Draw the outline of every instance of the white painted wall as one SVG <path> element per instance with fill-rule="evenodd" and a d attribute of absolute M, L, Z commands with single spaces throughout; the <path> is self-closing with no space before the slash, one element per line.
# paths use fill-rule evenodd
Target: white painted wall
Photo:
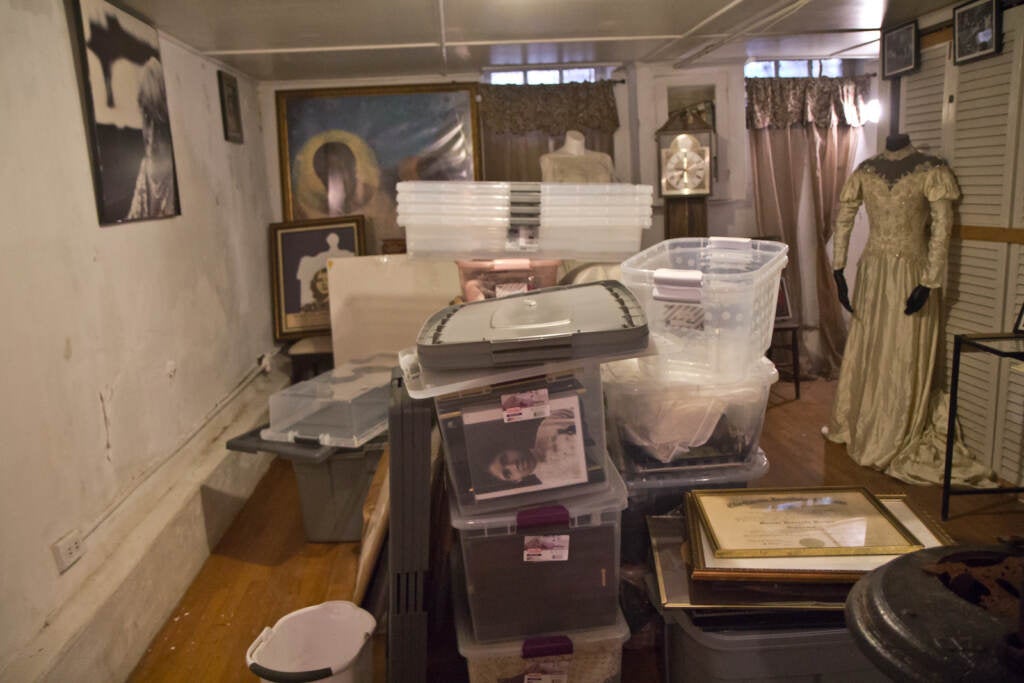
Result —
<path fill-rule="evenodd" d="M 41 656 L 30 646 L 57 623 L 83 617 L 81 604 L 70 610 L 71 599 L 113 572 L 111 558 L 139 526 L 157 497 L 172 486 L 179 448 L 272 345 L 268 284 L 266 227 L 272 216 L 266 190 L 264 147 L 255 84 L 239 77 L 246 144 L 234 145 L 223 141 L 215 64 L 172 41 L 161 39 L 182 212 L 177 218 L 102 228 L 98 226 L 85 132 L 64 8 L 60 0 L 7 0 L 0 4 L 0 199 L 4 224 L 0 234 L 0 317 L 6 324 L 0 339 L 0 430 L 4 444 L 0 460 L 0 675 L 34 670 L 25 662 Z M 85 535 L 86 556 L 60 576 L 48 546 L 72 528 Z M 146 500 L 131 493 L 146 482 Z"/>

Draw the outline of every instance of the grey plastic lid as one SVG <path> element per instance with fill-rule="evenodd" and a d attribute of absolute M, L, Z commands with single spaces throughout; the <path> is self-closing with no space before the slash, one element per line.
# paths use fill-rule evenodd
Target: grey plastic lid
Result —
<path fill-rule="evenodd" d="M 620 281 L 606 280 L 598 282 L 542 289 L 497 299 L 490 299 L 442 309 L 426 320 L 417 338 L 418 361 L 424 368 L 446 370 L 513 366 L 620 353 L 647 348 L 648 326 L 642 307 L 632 293 Z"/>

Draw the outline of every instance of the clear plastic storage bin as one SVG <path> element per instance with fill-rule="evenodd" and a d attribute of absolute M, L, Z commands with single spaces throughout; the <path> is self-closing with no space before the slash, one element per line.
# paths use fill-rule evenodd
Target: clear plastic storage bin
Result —
<path fill-rule="evenodd" d="M 398 222 L 405 228 L 408 253 L 413 256 L 492 258 L 570 258 L 595 261 L 617 261 L 637 251 L 641 242 L 641 231 L 651 225 L 653 187 L 620 183 L 584 185 L 548 183 L 477 183 L 465 181 L 410 181 L 397 184 Z"/>
<path fill-rule="evenodd" d="M 651 332 L 658 337 L 662 360 L 668 365 L 716 379 L 740 378 L 758 358 L 764 355 L 770 345 L 778 297 L 780 275 L 787 262 L 788 245 L 778 242 L 737 238 L 713 237 L 709 238 L 682 238 L 665 240 L 622 262 L 622 281 L 632 290 L 647 312 Z"/>
<path fill-rule="evenodd" d="M 314 442 L 327 446 L 357 448 L 387 429 L 388 408 L 390 389 L 391 370 L 395 363 L 394 355 L 383 354 L 346 363 L 316 377 L 293 385 L 274 393 L 269 400 L 269 427 L 261 431 L 260 436 L 265 440 L 289 442 Z"/>
<path fill-rule="evenodd" d="M 536 634 L 566 632 L 614 625 L 618 621 L 620 516 L 627 503 L 625 486 L 617 472 L 610 469 L 611 487 L 601 493 L 564 499 L 561 504 L 521 509 L 514 512 L 466 517 L 452 498 L 450 508 L 452 526 L 458 531 L 469 611 L 476 641 L 491 641 L 521 638 Z"/>
<path fill-rule="evenodd" d="M 780 683 L 880 683 L 889 681 L 859 650 L 848 628 L 818 628 L 728 631 L 706 631 L 695 625 L 685 613 L 675 610 L 670 617 L 666 617 L 668 678 L 671 683 L 715 683 L 761 681 Z"/>
<path fill-rule="evenodd" d="M 456 260 L 459 271 L 463 297 L 467 303 L 488 298 L 500 298 L 509 295 L 557 285 L 561 260 L 503 259 L 494 260 Z"/>
<path fill-rule="evenodd" d="M 491 643 L 481 643 L 473 636 L 468 614 L 463 605 L 456 603 L 455 624 L 459 652 L 467 660 L 470 683 L 504 683 L 508 681 L 560 681 L 566 683 L 618 683 L 621 679 L 622 645 L 629 637 L 630 631 L 621 613 L 613 626 L 513 639 Z M 531 674 L 537 678 L 526 678 Z"/>
<path fill-rule="evenodd" d="M 597 365 L 588 365 L 548 375 L 540 375 L 476 388 L 437 397 L 435 402 L 443 440 L 450 481 L 449 494 L 466 515 L 531 506 L 558 499 L 606 490 L 609 485 L 609 467 L 605 440 L 600 373 Z"/>
<path fill-rule="evenodd" d="M 667 371 L 649 358 L 624 360 L 602 366 L 602 377 L 607 407 L 606 416 L 609 432 L 609 449 L 615 462 L 626 472 L 655 478 L 662 474 L 746 462 L 757 450 L 771 385 L 778 381 L 778 371 L 769 359 L 762 357 L 747 368 L 743 376 L 732 381 L 715 382 L 685 373 Z"/>

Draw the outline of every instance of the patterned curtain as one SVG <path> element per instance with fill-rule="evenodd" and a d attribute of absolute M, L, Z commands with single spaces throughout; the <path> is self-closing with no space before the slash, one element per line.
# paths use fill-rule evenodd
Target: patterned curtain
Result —
<path fill-rule="evenodd" d="M 848 78 L 746 78 L 747 119 L 752 159 L 755 209 L 760 235 L 780 235 L 790 248 L 786 277 L 796 310 L 801 312 L 801 356 L 800 366 L 811 374 L 829 377 L 837 375 L 846 338 L 846 324 L 838 304 L 827 245 L 831 237 L 839 192 L 851 169 L 863 121 L 863 105 L 869 94 L 871 75 Z"/>
<path fill-rule="evenodd" d="M 620 124 L 611 80 L 595 83 L 575 83 L 559 85 L 480 85 L 478 91 L 480 99 L 478 106 L 482 132 L 483 176 L 485 180 L 540 181 L 540 156 L 561 145 L 566 131 L 575 130 L 584 133 L 587 149 L 613 154 L 612 136 Z"/>

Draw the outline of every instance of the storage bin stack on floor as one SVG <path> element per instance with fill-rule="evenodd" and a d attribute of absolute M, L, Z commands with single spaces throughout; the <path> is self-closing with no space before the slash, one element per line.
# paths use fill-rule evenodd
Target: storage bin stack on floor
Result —
<path fill-rule="evenodd" d="M 627 502 L 626 486 L 607 454 L 600 364 L 646 351 L 648 332 L 643 310 L 629 290 L 616 281 L 531 290 L 550 281 L 540 273 L 551 263 L 522 265 L 521 270 L 537 279 L 511 282 L 495 264 L 508 257 L 618 261 L 639 249 L 640 232 L 650 221 L 651 188 L 626 185 L 551 186 L 533 183 L 415 183 L 399 184 L 399 210 L 411 257 L 456 258 L 462 270 L 465 298 L 477 301 L 444 309 L 427 320 L 414 348 L 399 353 L 406 388 L 413 398 L 433 398 L 444 443 L 451 522 L 460 544 L 452 559 L 458 649 L 467 660 L 471 683 L 497 683 L 532 676 L 569 683 L 612 683 L 621 677 L 621 648 L 630 633 L 619 608 L 620 515 Z M 495 202 L 500 208 L 470 210 L 474 196 Z M 422 207 L 437 207 L 436 216 L 409 210 L 413 200 Z"/>
<path fill-rule="evenodd" d="M 623 517 L 623 563 L 646 563 L 648 546 L 645 515 L 666 513 L 680 507 L 687 489 L 744 487 L 767 472 L 769 460 L 758 445 L 771 384 L 778 380 L 777 370 L 765 356 L 770 344 L 781 273 L 787 262 L 787 245 L 778 242 L 715 237 L 668 239 L 622 262 L 622 280 L 644 306 L 658 355 L 618 362 L 603 367 L 610 452 L 624 476 L 629 494 L 629 506 Z"/>

